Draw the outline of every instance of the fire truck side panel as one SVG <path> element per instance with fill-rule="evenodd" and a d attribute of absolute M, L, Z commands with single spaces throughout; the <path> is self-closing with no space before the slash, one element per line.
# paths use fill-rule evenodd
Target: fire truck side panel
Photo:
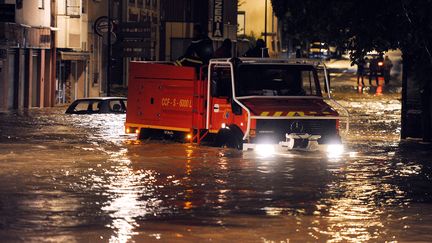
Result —
<path fill-rule="evenodd" d="M 204 97 L 203 92 L 202 81 L 196 80 L 196 76 L 195 69 L 190 67 L 179 67 L 168 65 L 157 64 L 137 63 L 132 62 L 130 71 L 128 99 L 130 104 L 127 111 L 126 125 L 142 128 L 148 128 L 179 131 L 190 131 L 191 128 L 200 128 L 204 127 L 203 114 L 196 113 L 199 102 L 203 103 L 202 97 Z"/>
<path fill-rule="evenodd" d="M 210 121 L 209 128 L 210 132 L 215 133 L 217 133 L 221 128 L 223 123 L 228 126 L 231 122 L 231 118 L 230 114 L 232 114 L 231 107 L 231 106 L 226 98 L 220 98 L 212 97 L 211 102 L 212 103 L 210 109 Z"/>

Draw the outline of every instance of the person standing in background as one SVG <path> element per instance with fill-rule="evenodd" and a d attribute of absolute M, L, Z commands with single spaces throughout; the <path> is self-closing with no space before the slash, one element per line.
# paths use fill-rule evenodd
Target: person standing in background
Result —
<path fill-rule="evenodd" d="M 257 57 L 268 58 L 269 56 L 268 50 L 263 39 L 258 39 L 256 42 L 256 43 L 255 47 L 252 48 L 247 51 L 244 56 L 247 57 Z"/>
<path fill-rule="evenodd" d="M 391 77 L 390 73 L 393 66 L 393 64 L 392 62 L 387 55 L 386 55 L 383 62 L 384 74 L 384 78 L 385 84 L 389 84 Z"/>
<path fill-rule="evenodd" d="M 232 46 L 232 41 L 228 38 L 224 40 L 221 46 L 215 52 L 214 57 L 217 58 L 231 58 L 232 56 L 232 50 L 231 52 Z"/>
<path fill-rule="evenodd" d="M 362 86 L 366 85 L 364 83 L 365 67 L 366 64 L 365 59 L 363 59 L 363 58 L 359 60 L 357 64 L 357 85 L 360 86 L 360 80 Z"/>

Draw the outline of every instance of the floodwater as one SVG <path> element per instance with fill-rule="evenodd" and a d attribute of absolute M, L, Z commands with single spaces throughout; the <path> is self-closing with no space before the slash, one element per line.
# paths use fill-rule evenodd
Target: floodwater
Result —
<path fill-rule="evenodd" d="M 430 145 L 399 141 L 400 127 L 400 94 L 398 88 L 379 90 L 375 87 L 362 90 L 347 87 L 334 91 L 334 95 L 351 113 L 350 132 L 344 135 L 345 154 L 338 158 L 329 158 L 323 153 L 295 152 L 267 157 L 260 157 L 251 152 L 158 141 L 137 141 L 123 132 L 124 115 L 64 115 L 64 107 L 20 112 L 0 113 L 0 238 L 2 242 L 310 242 L 385 242 L 432 242 L 432 151 Z"/>

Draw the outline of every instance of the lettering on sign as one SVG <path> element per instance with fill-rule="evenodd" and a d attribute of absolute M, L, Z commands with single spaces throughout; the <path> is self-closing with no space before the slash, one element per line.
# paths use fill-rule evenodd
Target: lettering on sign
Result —
<path fill-rule="evenodd" d="M 213 37 L 223 37 L 223 0 L 214 0 L 214 10 L 213 29 Z"/>
<path fill-rule="evenodd" d="M 161 103 L 162 107 L 179 108 L 192 108 L 192 100 L 190 99 L 184 99 L 172 98 L 164 97 L 166 98 L 162 98 Z"/>

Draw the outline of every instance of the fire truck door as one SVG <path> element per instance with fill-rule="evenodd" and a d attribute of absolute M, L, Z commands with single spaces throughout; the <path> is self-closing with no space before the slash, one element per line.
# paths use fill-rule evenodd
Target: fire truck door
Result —
<path fill-rule="evenodd" d="M 210 85 L 211 85 L 210 89 L 211 93 L 210 102 L 210 118 L 210 124 L 209 130 L 215 132 L 219 130 L 223 125 L 229 125 L 233 119 L 233 115 L 231 105 L 232 89 L 231 76 L 231 72 L 229 67 L 215 67 L 211 70 L 212 73 Z"/>
<path fill-rule="evenodd" d="M 147 80 L 141 87 L 140 92 L 141 96 L 139 97 L 140 101 L 140 109 L 142 109 L 143 118 L 148 121 L 155 121 L 160 120 L 161 106 L 161 88 L 160 90 L 161 83 L 156 80 Z"/>

